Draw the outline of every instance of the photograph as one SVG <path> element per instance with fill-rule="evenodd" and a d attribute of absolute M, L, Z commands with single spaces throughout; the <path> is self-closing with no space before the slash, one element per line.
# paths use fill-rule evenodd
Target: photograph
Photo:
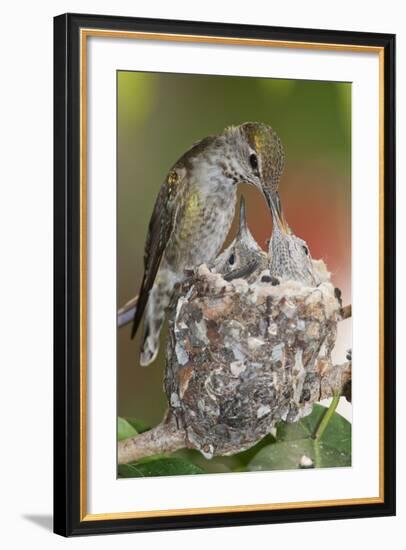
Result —
<path fill-rule="evenodd" d="M 8 2 L 3 5 L 2 49 L 1 128 L 5 137 L 1 163 L 2 307 L 2 412 L 1 494 L 2 546 L 7 549 L 67 550 L 65 538 L 88 550 L 137 549 L 139 545 L 159 550 L 246 550 L 261 544 L 290 550 L 398 547 L 406 525 L 406 476 L 396 460 L 406 455 L 405 437 L 397 437 L 406 420 L 399 393 L 406 382 L 406 368 L 395 368 L 403 342 L 402 313 L 406 310 L 405 271 L 406 248 L 400 235 L 406 234 L 406 186 L 397 174 L 406 144 L 399 111 L 406 86 L 406 32 L 399 1 L 364 4 L 345 0 L 334 6 L 321 0 L 277 2 L 166 2 L 44 0 L 39 2 Z"/>
<path fill-rule="evenodd" d="M 390 515 L 395 511 L 395 299 L 394 292 L 395 244 L 394 34 L 235 24 L 66 13 L 55 18 L 54 72 L 55 123 L 54 226 L 55 303 L 54 314 L 54 487 L 55 531 L 63 536 L 338 519 Z"/>
<path fill-rule="evenodd" d="M 323 468 L 344 468 L 352 465 L 352 418 L 351 385 L 352 360 L 351 133 L 352 83 L 345 82 L 117 70 L 117 398 L 118 478 L 287 470 Z"/>

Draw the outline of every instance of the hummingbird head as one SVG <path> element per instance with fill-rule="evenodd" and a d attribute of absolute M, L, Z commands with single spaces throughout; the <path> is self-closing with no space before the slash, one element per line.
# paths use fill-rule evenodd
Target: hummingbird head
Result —
<path fill-rule="evenodd" d="M 282 143 L 276 132 L 269 126 L 263 123 L 251 122 L 247 122 L 239 126 L 242 137 L 247 143 L 250 150 L 249 163 L 251 170 L 255 176 L 254 180 L 256 185 L 261 188 L 261 191 L 268 191 L 272 193 L 278 189 L 280 179 L 284 165 L 284 151 Z"/>
<path fill-rule="evenodd" d="M 273 219 L 273 225 L 272 236 L 269 243 L 270 271 L 272 276 L 285 280 L 295 280 L 309 286 L 316 286 L 318 283 L 314 270 L 313 263 L 307 243 L 302 239 L 294 235 L 280 215 L 278 209 L 273 200 L 270 203 Z"/>
<path fill-rule="evenodd" d="M 239 223 L 239 227 L 235 238 L 229 246 L 217 257 L 213 263 L 213 267 L 216 272 L 225 275 L 233 271 L 235 272 L 250 265 L 255 265 L 255 268 L 266 261 L 266 256 L 253 237 L 248 228 L 245 207 L 245 202 L 242 196 L 240 202 Z"/>
<path fill-rule="evenodd" d="M 284 220 L 278 193 L 279 182 L 284 166 L 284 151 L 282 143 L 276 132 L 269 126 L 263 123 L 253 122 L 247 122 L 235 127 L 226 128 L 226 133 L 235 138 L 235 150 L 240 167 L 242 181 L 253 185 L 258 188 L 265 198 L 270 209 L 272 199 L 282 221 L 286 224 Z"/>

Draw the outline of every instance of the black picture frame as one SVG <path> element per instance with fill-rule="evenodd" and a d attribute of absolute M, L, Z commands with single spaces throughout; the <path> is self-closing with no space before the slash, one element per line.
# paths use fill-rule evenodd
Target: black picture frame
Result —
<path fill-rule="evenodd" d="M 395 35 L 385 34 L 256 26 L 74 14 L 64 14 L 54 18 L 54 532 L 64 536 L 170 529 L 194 528 L 385 516 L 395 515 L 395 228 Z M 384 311 L 384 374 L 383 417 L 384 439 L 383 502 L 319 507 L 202 514 L 142 518 L 89 520 L 81 517 L 80 492 L 81 453 L 80 302 L 80 32 L 81 28 L 208 36 L 290 41 L 306 43 L 372 46 L 382 48 L 384 59 L 384 131 L 383 163 L 384 167 L 384 241 L 383 245 L 384 279 L 383 307 Z"/>

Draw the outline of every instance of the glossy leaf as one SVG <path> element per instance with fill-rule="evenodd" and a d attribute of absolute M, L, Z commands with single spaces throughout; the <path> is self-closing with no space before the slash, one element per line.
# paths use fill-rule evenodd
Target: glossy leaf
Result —
<path fill-rule="evenodd" d="M 200 474 L 204 473 L 204 470 L 189 461 L 176 457 L 154 458 L 140 462 L 123 465 L 118 465 L 118 476 L 123 478 L 142 477 L 181 475 Z"/>
<path fill-rule="evenodd" d="M 139 434 L 151 429 L 151 426 L 142 420 L 141 420 L 137 418 L 126 417 L 125 419 L 137 432 Z"/>
<path fill-rule="evenodd" d="M 347 467 L 351 465 L 351 424 L 337 413 L 333 415 L 321 439 L 317 440 L 312 437 L 327 409 L 319 405 L 315 405 L 311 415 L 294 424 L 281 423 L 277 430 L 277 441 L 264 447 L 252 458 L 247 467 L 249 471 L 296 469 L 310 464 L 314 467 Z"/>
<path fill-rule="evenodd" d="M 117 437 L 119 441 L 125 439 L 129 437 L 132 437 L 138 434 L 137 430 L 125 419 L 121 417 L 118 417 L 117 422 Z"/>

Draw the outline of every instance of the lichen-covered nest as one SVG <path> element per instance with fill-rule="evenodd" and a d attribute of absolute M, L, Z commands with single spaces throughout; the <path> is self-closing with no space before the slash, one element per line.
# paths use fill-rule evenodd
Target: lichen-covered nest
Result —
<path fill-rule="evenodd" d="M 317 287 L 307 287 L 298 282 L 278 282 L 262 269 L 247 281 L 243 279 L 228 281 L 204 265 L 200 266 L 180 289 L 169 313 L 169 332 L 165 386 L 171 411 L 176 418 L 177 426 L 185 431 L 187 445 L 200 451 L 208 458 L 217 455 L 230 455 L 247 449 L 263 438 L 280 421 L 294 422 L 311 412 L 313 403 L 320 399 L 320 370 L 331 365 L 331 352 L 336 339 L 337 323 L 340 319 L 340 304 L 323 261 L 312 261 L 321 281 Z"/>

